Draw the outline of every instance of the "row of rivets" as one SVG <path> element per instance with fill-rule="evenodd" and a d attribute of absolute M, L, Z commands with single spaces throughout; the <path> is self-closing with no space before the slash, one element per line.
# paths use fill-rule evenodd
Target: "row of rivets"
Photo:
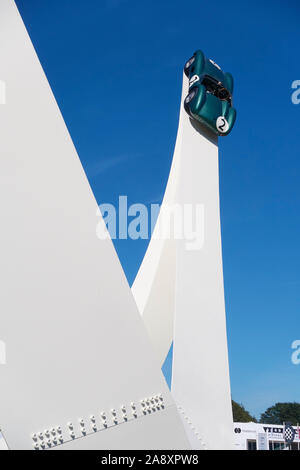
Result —
<path fill-rule="evenodd" d="M 96 419 L 94 415 L 91 415 L 90 418 L 92 428 L 95 433 L 97 430 Z"/>
<path fill-rule="evenodd" d="M 50 430 L 45 430 L 43 434 L 43 431 L 38 434 L 33 434 L 32 437 L 34 443 L 33 445 L 35 449 L 39 449 L 40 445 L 43 448 L 50 447 L 53 445 L 57 445 L 58 441 L 58 439 L 61 444 L 63 441 L 61 434 L 62 432 L 60 425 L 56 428 L 57 429 L 53 428 Z"/>
<path fill-rule="evenodd" d="M 145 399 L 141 400 L 142 412 L 143 410 L 144 415 L 148 413 L 154 412 L 156 411 L 164 408 L 163 398 L 161 394 Z"/>
<path fill-rule="evenodd" d="M 64 442 L 62 434 L 62 430 L 60 426 L 55 427 L 50 430 L 46 430 L 37 434 L 32 435 L 34 449 L 43 449 L 61 444 Z M 162 394 L 146 398 L 140 401 L 143 413 L 146 414 L 164 407 Z M 68 422 L 67 424 L 69 436 L 72 440 L 76 438 L 73 422 Z M 87 434 L 84 420 L 80 417 L 79 421 L 81 437 Z M 90 422 L 91 428 L 94 432 L 98 431 L 97 427 L 95 415 L 90 415 Z M 130 403 L 131 412 L 134 418 L 138 417 L 137 408 L 135 402 Z M 107 415 L 103 410 L 100 414 L 103 427 L 107 429 Z M 124 422 L 128 421 L 126 406 L 121 404 L 122 419 Z M 117 412 L 116 409 L 112 408 L 111 413 L 113 423 L 117 426 L 118 422 Z"/>
<path fill-rule="evenodd" d="M 200 435 L 199 431 L 196 430 L 195 426 L 192 425 L 192 421 L 190 419 L 185 413 L 184 409 L 180 406 L 178 406 L 178 410 L 184 415 L 184 418 L 190 426 L 192 431 L 193 431 L 195 435 L 200 442 L 204 450 L 207 450 L 207 447 L 204 442 Z"/>
<path fill-rule="evenodd" d="M 125 405 L 123 405 L 121 406 L 122 416 L 123 420 L 126 421 L 128 420 L 127 415 L 126 409 Z"/>

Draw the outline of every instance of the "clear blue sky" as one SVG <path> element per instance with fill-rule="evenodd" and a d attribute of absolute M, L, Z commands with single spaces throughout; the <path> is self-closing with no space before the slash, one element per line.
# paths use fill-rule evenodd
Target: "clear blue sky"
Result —
<path fill-rule="evenodd" d="M 291 103 L 291 82 L 300 78 L 299 46 L 300 42 L 300 6 L 297 0 L 184 2 L 179 0 L 17 0 L 17 4 L 53 90 L 98 202 L 116 203 L 119 195 L 128 195 L 128 202 L 160 202 L 164 192 L 176 137 L 182 70 L 185 61 L 198 47 L 235 77 L 234 102 L 238 112 L 237 122 L 231 135 L 220 140 L 220 186 L 224 271 L 232 393 L 233 398 L 257 415 L 276 401 L 299 401 L 300 367 L 291 364 L 291 341 L 300 338 L 300 151 L 300 106 Z M 115 246 L 130 284 L 135 276 L 147 246 L 147 241 L 115 241 Z"/>

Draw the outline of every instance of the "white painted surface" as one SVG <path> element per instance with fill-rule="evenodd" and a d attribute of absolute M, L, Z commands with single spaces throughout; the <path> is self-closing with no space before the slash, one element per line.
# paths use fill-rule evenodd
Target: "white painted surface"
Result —
<path fill-rule="evenodd" d="M 163 363 L 172 340 L 174 339 L 172 391 L 176 402 L 184 410 L 185 424 L 191 444 L 195 448 L 228 449 L 233 447 L 231 401 L 228 362 L 222 266 L 219 201 L 218 160 L 218 146 L 217 137 L 189 119 L 183 107 L 183 101 L 188 89 L 188 80 L 184 75 L 179 127 L 175 151 L 165 196 L 162 205 L 173 203 L 203 205 L 204 209 L 204 244 L 202 250 L 186 250 L 186 240 L 151 240 L 134 284 L 132 290 L 161 364 Z"/>
<path fill-rule="evenodd" d="M 181 423 L 174 406 L 166 409 L 164 413 L 151 414 L 123 425 L 113 427 L 106 431 L 102 431 L 91 435 L 86 438 L 67 443 L 56 449 L 61 450 L 71 450 L 75 449 L 85 450 L 89 449 L 94 450 L 100 449 L 121 450 L 128 449 L 141 450 L 145 449 L 145 442 L 147 450 L 162 450 L 167 449 L 178 450 L 182 449 L 182 445 L 186 439 L 183 429 L 179 432 L 175 433 L 170 432 L 170 428 L 174 427 L 178 431 Z"/>
<path fill-rule="evenodd" d="M 0 451 L 4 450 L 8 450 L 8 448 L 4 438 L 0 432 Z"/>
<path fill-rule="evenodd" d="M 178 186 L 178 201 L 182 204 L 204 204 L 204 244 L 202 249 L 188 251 L 185 240 L 178 240 L 176 244 L 177 252 L 174 341 L 172 381 L 172 392 L 176 402 L 182 406 L 208 449 L 227 449 L 233 447 L 231 398 L 229 376 L 224 297 L 219 205 L 218 154 L 217 138 L 191 122 L 186 114 L 182 140 L 182 161 Z"/>
<path fill-rule="evenodd" d="M 147 331 L 157 355 L 159 361 L 162 366 L 166 358 L 173 339 L 174 319 L 175 285 L 176 259 L 176 244 L 174 239 L 164 239 L 159 236 L 159 228 L 163 222 L 163 208 L 176 202 L 181 154 L 181 149 L 183 122 L 186 114 L 183 107 L 183 102 L 188 90 L 188 81 L 184 75 L 182 92 L 180 114 L 178 130 L 175 149 L 167 185 L 159 216 L 154 231 L 144 258 L 134 282 L 132 286 L 132 291 L 136 302 L 146 327 Z"/>
<path fill-rule="evenodd" d="M 64 441 L 71 439 L 67 423 L 72 421 L 76 438 L 81 435 L 79 417 L 84 420 L 87 434 L 92 433 L 90 415 L 95 415 L 98 427 L 102 425 L 100 411 L 107 413 L 108 430 L 99 433 L 99 448 L 114 447 L 108 435 L 115 436 L 109 430 L 113 424 L 110 410 L 115 407 L 119 424 L 122 420 L 121 406 L 125 404 L 129 422 L 117 425 L 120 438 L 124 437 L 126 443 L 127 427 L 131 428 L 130 447 L 136 438 L 145 449 L 152 448 L 159 440 L 161 448 L 168 448 L 173 439 L 177 446 L 186 448 L 188 444 L 171 397 L 151 348 L 142 322 L 111 240 L 99 240 L 96 236 L 96 226 L 100 216 L 96 217 L 97 205 L 59 110 L 15 5 L 11 0 L 0 0 L 0 58 L 2 79 L 6 82 L 8 99 L 6 104 L 0 107 L 0 154 L 0 201 L 1 225 L 0 238 L 1 254 L 0 277 L 1 292 L 0 301 L 0 339 L 6 343 L 7 365 L 0 365 L 0 425 L 10 449 L 31 449 L 33 444 L 31 435 L 61 425 Z M 140 421 L 134 418 L 131 402 L 136 402 L 137 416 L 143 416 L 139 400 L 163 393 L 165 408 L 154 414 L 150 420 Z M 73 441 L 72 447 L 83 442 L 87 437 Z"/>

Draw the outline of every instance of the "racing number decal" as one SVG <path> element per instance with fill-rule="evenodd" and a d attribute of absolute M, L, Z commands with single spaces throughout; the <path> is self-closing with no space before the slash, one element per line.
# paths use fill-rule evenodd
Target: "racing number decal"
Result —
<path fill-rule="evenodd" d="M 226 133 L 228 130 L 229 129 L 229 125 L 227 121 L 224 116 L 219 116 L 217 119 L 216 124 L 217 130 L 221 133 Z"/>
<path fill-rule="evenodd" d="M 189 87 L 191 87 L 200 79 L 198 75 L 194 75 L 190 78 L 189 83 Z"/>

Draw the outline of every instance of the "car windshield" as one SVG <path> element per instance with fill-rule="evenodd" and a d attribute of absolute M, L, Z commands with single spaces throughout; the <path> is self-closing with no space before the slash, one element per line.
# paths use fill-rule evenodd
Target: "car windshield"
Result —
<path fill-rule="evenodd" d="M 205 75 L 202 80 L 202 84 L 205 86 L 207 93 L 208 93 L 212 94 L 218 98 L 222 101 L 228 101 L 231 106 L 231 95 L 229 91 L 223 86 L 223 84 L 212 77 L 208 75 Z"/>

